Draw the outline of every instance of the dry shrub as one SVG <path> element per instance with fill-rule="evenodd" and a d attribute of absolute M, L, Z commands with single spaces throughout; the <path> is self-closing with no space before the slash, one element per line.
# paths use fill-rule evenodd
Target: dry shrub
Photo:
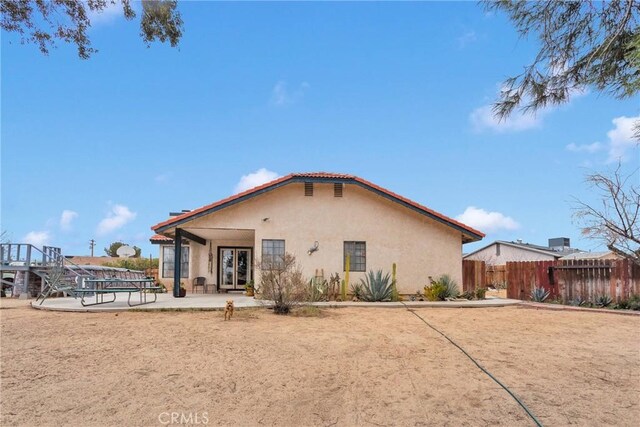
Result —
<path fill-rule="evenodd" d="M 274 313 L 279 314 L 288 314 L 294 306 L 299 304 L 306 299 L 308 292 L 308 286 L 303 276 L 302 271 L 295 258 L 292 254 L 285 253 L 285 255 L 269 262 L 263 262 L 260 268 L 260 285 L 261 295 L 263 299 L 270 300 L 274 302 Z"/>

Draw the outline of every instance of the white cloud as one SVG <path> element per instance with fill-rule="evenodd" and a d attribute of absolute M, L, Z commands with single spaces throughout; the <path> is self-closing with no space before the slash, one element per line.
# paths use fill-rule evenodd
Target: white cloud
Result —
<path fill-rule="evenodd" d="M 25 243 L 31 244 L 35 246 L 40 247 L 48 245 L 52 237 L 50 231 L 31 231 L 24 236 L 22 240 Z"/>
<path fill-rule="evenodd" d="M 565 148 L 569 151 L 576 152 L 581 152 L 594 153 L 601 150 L 604 145 L 598 142 L 595 142 L 591 144 L 584 144 L 580 145 L 573 143 L 568 144 Z"/>
<path fill-rule="evenodd" d="M 612 121 L 614 128 L 607 132 L 608 142 L 608 163 L 627 160 L 628 151 L 638 146 L 638 141 L 633 138 L 633 129 L 636 122 L 640 121 L 640 115 L 633 117 L 629 117 L 623 116 L 615 118 Z"/>
<path fill-rule="evenodd" d="M 457 38 L 458 46 L 461 49 L 465 48 L 468 45 L 477 41 L 478 39 L 476 32 L 472 30 L 466 32 Z"/>
<path fill-rule="evenodd" d="M 115 204 L 105 218 L 101 220 L 97 227 L 96 234 L 102 236 L 110 233 L 122 227 L 136 218 L 137 213 L 131 211 L 127 206 Z"/>
<path fill-rule="evenodd" d="M 284 106 L 293 104 L 299 101 L 304 97 L 305 93 L 311 86 L 306 82 L 302 82 L 298 87 L 298 88 L 292 91 L 288 89 L 287 81 L 279 80 L 272 90 L 270 103 L 275 106 Z"/>
<path fill-rule="evenodd" d="M 59 222 L 60 228 L 65 231 L 69 231 L 71 228 L 71 224 L 74 219 L 78 217 L 78 213 L 74 211 L 70 210 L 63 210 Z"/>
<path fill-rule="evenodd" d="M 508 117 L 501 119 L 495 116 L 492 105 L 485 105 L 475 109 L 469 116 L 474 131 L 481 132 L 488 130 L 500 133 L 509 132 L 515 132 L 529 129 L 537 127 L 542 123 L 542 116 L 545 111 L 540 111 L 537 115 L 515 111 Z"/>
<path fill-rule="evenodd" d="M 106 6 L 103 10 L 99 11 L 94 11 L 89 9 L 88 6 L 86 7 L 87 15 L 92 25 L 93 26 L 110 23 L 121 17 L 124 18 L 124 12 L 122 3 L 118 0 L 116 0 L 114 3 L 108 2 Z M 132 8 L 136 2 L 132 2 Z"/>
<path fill-rule="evenodd" d="M 276 179 L 280 176 L 276 172 L 270 171 L 265 168 L 261 168 L 261 169 L 243 176 L 241 178 L 234 188 L 234 193 L 239 193 L 244 191 L 258 186 Z"/>
<path fill-rule="evenodd" d="M 472 206 L 468 206 L 462 214 L 457 216 L 455 219 L 465 224 L 484 232 L 490 233 L 500 230 L 517 230 L 520 226 L 514 219 L 499 212 L 489 212 L 483 209 Z"/>

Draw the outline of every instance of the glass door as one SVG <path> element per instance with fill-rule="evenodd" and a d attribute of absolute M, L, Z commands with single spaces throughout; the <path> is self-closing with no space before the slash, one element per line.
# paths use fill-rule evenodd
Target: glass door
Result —
<path fill-rule="evenodd" d="M 220 288 L 230 290 L 243 290 L 245 285 L 251 280 L 252 272 L 252 250 L 249 248 L 220 248 Z"/>

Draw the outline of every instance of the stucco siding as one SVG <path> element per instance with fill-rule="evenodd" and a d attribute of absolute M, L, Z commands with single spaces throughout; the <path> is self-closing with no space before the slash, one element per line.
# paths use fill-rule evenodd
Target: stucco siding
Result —
<path fill-rule="evenodd" d="M 393 262 L 397 264 L 398 291 L 405 294 L 414 293 L 428 282 L 428 276 L 435 276 L 446 273 L 452 276 L 458 283 L 462 283 L 462 237 L 460 232 L 355 185 L 346 185 L 342 197 L 334 197 L 333 184 L 314 184 L 314 195 L 310 197 L 304 195 L 304 183 L 292 183 L 243 202 L 195 219 L 184 225 L 184 229 L 206 238 L 207 229 L 234 229 L 255 230 L 254 242 L 238 242 L 240 246 L 254 246 L 254 260 L 260 260 L 263 239 L 284 239 L 286 251 L 295 255 L 307 277 L 312 277 L 316 269 L 323 269 L 326 279 L 332 272 L 338 272 L 344 279 L 343 260 L 343 241 L 366 241 L 366 269 L 391 271 Z M 208 242 L 207 247 L 191 243 L 190 280 L 197 275 L 207 276 Z M 357 283 L 364 273 L 351 272 L 350 283 Z M 319 250 L 310 255 L 306 254 L 316 240 L 319 244 Z M 217 258 L 217 248 L 222 242 L 213 241 L 213 256 Z M 210 279 L 217 284 L 216 268 Z"/>

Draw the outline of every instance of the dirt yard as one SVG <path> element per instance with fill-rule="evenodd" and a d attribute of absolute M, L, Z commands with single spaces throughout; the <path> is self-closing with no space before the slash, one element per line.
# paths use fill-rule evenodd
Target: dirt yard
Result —
<path fill-rule="evenodd" d="M 252 425 L 318 426 L 389 425 L 516 426 L 534 424 L 512 398 L 450 343 L 405 309 L 327 309 L 318 317 L 280 317 L 263 309 L 237 312 L 232 321 L 224 322 L 221 312 L 176 312 L 101 314 L 43 312 L 29 308 L 24 301 L 2 299 L 0 314 L 1 330 L 1 425 L 48 425 L 93 426 L 146 425 Z M 545 426 L 574 425 L 635 425 L 640 417 L 640 318 L 607 314 L 557 312 L 519 308 L 425 309 L 415 311 L 452 338 L 519 396 Z"/>

